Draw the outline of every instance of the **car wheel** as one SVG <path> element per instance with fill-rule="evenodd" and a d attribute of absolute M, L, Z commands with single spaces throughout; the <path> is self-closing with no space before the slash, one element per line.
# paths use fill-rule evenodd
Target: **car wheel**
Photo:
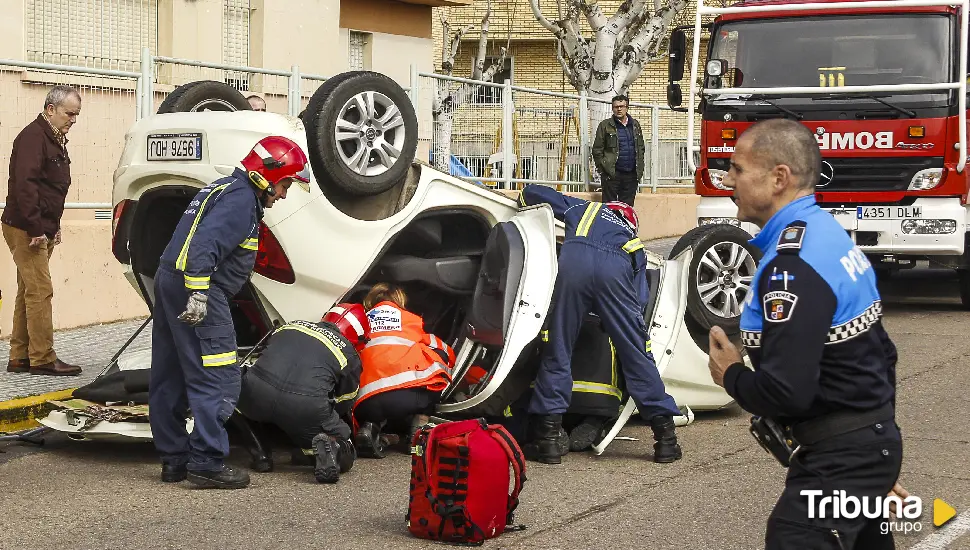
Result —
<path fill-rule="evenodd" d="M 740 343 L 740 316 L 743 303 L 747 298 L 762 252 L 748 242 L 751 236 L 743 230 L 732 225 L 718 224 L 696 228 L 703 230 L 690 233 L 681 238 L 672 250 L 671 255 L 690 246 L 693 251 L 689 272 L 687 304 L 687 325 L 696 342 L 705 352 L 709 351 L 709 329 L 719 325 L 733 342 Z"/>
<path fill-rule="evenodd" d="M 222 111 L 230 111 L 252 110 L 246 98 L 234 88 L 226 84 L 215 81 L 196 81 L 180 86 L 167 95 L 157 111 L 158 114 L 181 112 Z"/>
<path fill-rule="evenodd" d="M 327 80 L 312 96 L 307 108 L 305 118 L 311 164 L 316 179 L 324 192 L 338 191 L 357 196 L 375 195 L 386 191 L 405 178 L 415 157 L 417 142 L 417 119 L 409 97 L 395 81 L 381 74 L 365 71 L 339 75 Z"/>

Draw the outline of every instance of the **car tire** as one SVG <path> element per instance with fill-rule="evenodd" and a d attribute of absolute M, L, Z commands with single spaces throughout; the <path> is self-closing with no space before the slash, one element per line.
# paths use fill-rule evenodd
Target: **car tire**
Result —
<path fill-rule="evenodd" d="M 417 118 L 409 97 L 397 83 L 385 75 L 366 70 L 338 75 L 327 80 L 312 96 L 303 119 L 306 127 L 310 162 L 315 178 L 325 193 L 334 191 L 356 196 L 370 196 L 382 193 L 404 180 L 415 157 L 417 142 Z M 339 141 L 335 132 L 341 122 L 344 127 L 355 127 L 356 131 L 347 131 Z M 372 110 L 373 114 L 361 113 L 360 103 Z M 383 128 L 388 123 L 395 124 L 390 128 Z M 361 151 L 368 155 L 365 161 L 362 156 Z M 398 155 L 388 154 L 395 150 Z M 387 115 L 388 120 L 380 120 Z"/>
<path fill-rule="evenodd" d="M 157 112 L 159 114 L 182 112 L 217 111 L 233 112 L 232 111 L 252 110 L 247 99 L 236 89 L 224 83 L 215 81 L 196 81 L 180 86 L 168 94 L 161 104 Z"/>
<path fill-rule="evenodd" d="M 681 238 L 671 251 L 671 257 L 690 246 L 694 250 L 689 267 L 689 279 L 685 322 L 697 345 L 707 353 L 709 349 L 709 330 L 714 326 L 720 326 L 734 343 L 740 344 L 740 312 L 751 283 L 762 255 L 760 250 L 748 242 L 751 237 L 746 231 L 732 225 L 716 224 L 696 228 Z"/>

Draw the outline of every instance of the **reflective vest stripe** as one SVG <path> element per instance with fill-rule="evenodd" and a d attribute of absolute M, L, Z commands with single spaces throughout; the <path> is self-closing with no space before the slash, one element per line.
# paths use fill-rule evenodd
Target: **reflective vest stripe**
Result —
<path fill-rule="evenodd" d="M 632 239 L 622 246 L 623 250 L 629 253 L 631 253 L 644 248 L 643 242 L 640 239 L 636 238 Z"/>
<path fill-rule="evenodd" d="M 600 208 L 602 204 L 597 202 L 593 202 L 588 205 L 585 212 L 577 226 L 576 236 L 583 237 L 587 236 L 592 225 L 598 214 Z"/>
<path fill-rule="evenodd" d="M 248 238 L 239 245 L 242 248 L 249 250 L 258 251 L 258 238 Z"/>
<path fill-rule="evenodd" d="M 237 355 L 236 351 L 201 356 L 202 362 L 204 367 L 213 367 L 230 365 L 235 363 L 237 359 Z"/>
<path fill-rule="evenodd" d="M 408 371 L 402 372 L 370 382 L 361 388 L 358 393 L 358 403 L 371 394 L 381 390 L 401 385 L 428 379 L 441 372 L 447 373 L 448 369 L 444 368 L 440 363 L 434 363 L 429 367 L 420 371 Z"/>
<path fill-rule="evenodd" d="M 196 215 L 192 225 L 176 261 L 175 267 L 180 271 L 186 270 L 188 252 L 190 243 L 194 235 L 196 229 L 202 218 L 207 203 L 214 195 L 228 187 L 231 184 L 224 184 L 213 189 L 202 202 Z"/>
<path fill-rule="evenodd" d="M 649 353 L 652 352 L 652 342 L 651 340 L 647 340 L 646 342 L 645 351 Z"/>
<path fill-rule="evenodd" d="M 191 290 L 207 290 L 210 285 L 210 276 L 204 276 L 200 277 L 194 276 L 184 275 L 185 287 Z"/>
<path fill-rule="evenodd" d="M 622 400 L 622 394 L 617 387 L 606 384 L 591 382 L 573 382 L 573 391 L 588 393 L 594 393 L 612 396 Z"/>
<path fill-rule="evenodd" d="M 296 330 L 312 337 L 324 344 L 331 352 L 338 361 L 342 370 L 349 363 L 346 357 L 336 345 L 325 336 L 303 326 L 290 324 L 282 327 L 278 330 Z"/>
<path fill-rule="evenodd" d="M 415 342 L 406 338 L 397 336 L 381 336 L 370 340 L 365 346 L 365 348 L 369 348 L 381 345 L 405 346 L 409 347 L 415 345 Z"/>
<path fill-rule="evenodd" d="M 335 402 L 338 403 L 349 400 L 354 399 L 358 394 L 360 388 L 350 393 L 343 395 L 335 397 Z"/>

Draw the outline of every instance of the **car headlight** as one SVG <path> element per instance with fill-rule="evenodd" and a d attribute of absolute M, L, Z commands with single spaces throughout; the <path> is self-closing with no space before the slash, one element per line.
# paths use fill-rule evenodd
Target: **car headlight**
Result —
<path fill-rule="evenodd" d="M 709 178 L 713 186 L 718 189 L 725 190 L 730 190 L 730 188 L 724 185 L 723 182 L 726 177 L 727 173 L 726 171 L 715 169 L 708 169 Z"/>
<path fill-rule="evenodd" d="M 942 181 L 943 172 L 942 168 L 923 169 L 915 174 L 908 188 L 909 190 L 916 191 L 930 190 L 937 187 Z"/>

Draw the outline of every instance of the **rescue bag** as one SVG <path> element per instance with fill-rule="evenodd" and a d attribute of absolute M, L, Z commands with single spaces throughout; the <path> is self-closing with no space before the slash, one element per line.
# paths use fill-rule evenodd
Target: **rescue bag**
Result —
<path fill-rule="evenodd" d="M 490 425 L 482 418 L 422 426 L 414 434 L 411 447 L 412 463 L 409 506 L 406 518 L 409 531 L 416 537 L 452 543 L 480 545 L 487 539 L 496 537 L 505 532 L 524 529 L 525 525 L 514 525 L 514 512 L 519 502 L 518 497 L 526 480 L 524 455 L 512 436 L 501 425 Z M 510 477 L 509 464 L 512 468 L 513 486 L 509 493 Z"/>

